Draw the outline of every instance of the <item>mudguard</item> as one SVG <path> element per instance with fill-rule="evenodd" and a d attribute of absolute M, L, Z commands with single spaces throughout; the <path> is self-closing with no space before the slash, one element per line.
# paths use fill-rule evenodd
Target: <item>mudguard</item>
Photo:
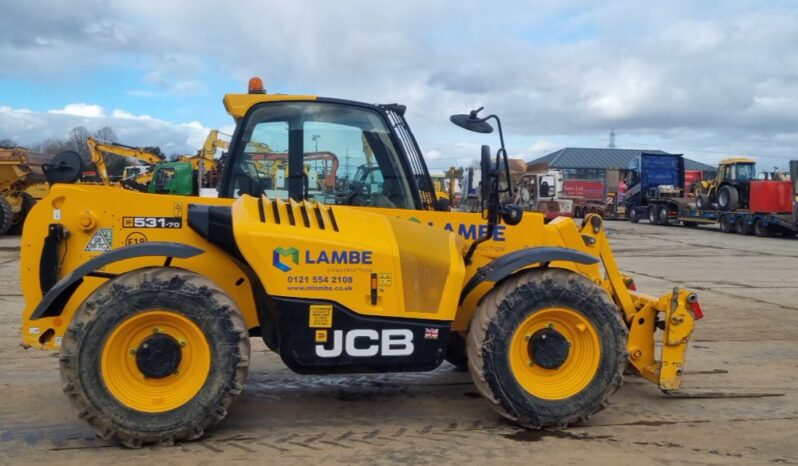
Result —
<path fill-rule="evenodd" d="M 51 317 L 60 315 L 64 307 L 74 292 L 82 282 L 84 277 L 111 263 L 133 258 L 147 256 L 159 256 L 166 257 L 168 261 L 172 258 L 185 259 L 193 257 L 203 253 L 202 249 L 180 243 L 166 242 L 147 242 L 118 248 L 102 254 L 84 263 L 62 278 L 44 295 L 31 316 L 29 320 L 34 320 L 44 317 Z"/>
<path fill-rule="evenodd" d="M 598 258 L 592 255 L 568 248 L 552 247 L 537 247 L 517 250 L 513 252 L 499 257 L 479 269 L 466 284 L 461 293 L 459 302 L 461 306 L 469 293 L 482 283 L 488 281 L 496 283 L 516 271 L 534 264 L 556 261 L 566 261 L 586 265 L 591 265 L 599 262 Z"/>

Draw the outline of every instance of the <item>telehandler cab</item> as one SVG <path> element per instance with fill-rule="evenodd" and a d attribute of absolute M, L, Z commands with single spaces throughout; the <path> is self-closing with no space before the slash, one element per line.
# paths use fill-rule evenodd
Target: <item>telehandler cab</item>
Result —
<path fill-rule="evenodd" d="M 483 214 L 438 211 L 426 164 L 398 105 L 374 105 L 312 96 L 265 94 L 259 80 L 252 79 L 250 93 L 225 95 L 224 104 L 237 123 L 224 171 L 218 199 L 141 193 L 114 186 L 73 184 L 82 169 L 73 157 L 55 162 L 49 173 L 52 190 L 31 212 L 22 239 L 21 282 L 26 302 L 22 323 L 23 344 L 59 351 L 63 390 L 87 422 L 102 436 L 130 447 L 197 438 L 226 415 L 231 401 L 243 391 L 250 355 L 249 337 L 258 336 L 297 373 L 429 371 L 447 359 L 467 366 L 478 389 L 498 413 L 528 428 L 561 427 L 580 422 L 606 406 L 609 396 L 620 387 L 626 366 L 666 391 L 679 389 L 688 341 L 701 311 L 694 293 L 677 289 L 659 298 L 637 293 L 630 278 L 620 275 L 600 218 L 591 214 L 580 227 L 567 217 L 544 224 L 544 216 L 499 203 L 499 166 L 507 167 L 503 139 L 495 158 L 485 145 L 481 155 Z M 345 187 L 366 156 L 378 167 L 363 186 L 326 204 L 307 180 L 306 153 L 330 150 L 343 162 L 337 185 Z M 262 147 L 286 152 L 289 176 L 278 180 L 263 166 Z M 451 119 L 468 130 L 489 133 L 494 115 L 482 119 L 476 111 Z M 661 354 L 655 354 L 655 335 L 661 335 Z"/>

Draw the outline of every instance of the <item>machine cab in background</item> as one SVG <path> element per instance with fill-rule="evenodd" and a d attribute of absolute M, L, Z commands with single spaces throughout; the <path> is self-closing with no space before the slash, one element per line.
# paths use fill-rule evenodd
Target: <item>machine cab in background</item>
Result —
<path fill-rule="evenodd" d="M 403 118 L 404 107 L 397 105 L 378 106 L 331 99 L 262 102 L 253 106 L 246 114 L 233 141 L 229 160 L 226 164 L 220 192 L 221 197 L 238 197 L 244 194 L 296 200 L 315 200 L 324 204 L 364 206 L 406 209 L 434 209 L 434 193 L 426 166 Z"/>

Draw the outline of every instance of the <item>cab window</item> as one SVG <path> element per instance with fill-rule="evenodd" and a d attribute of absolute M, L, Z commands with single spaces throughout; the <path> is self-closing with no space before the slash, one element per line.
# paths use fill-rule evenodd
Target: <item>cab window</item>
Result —
<path fill-rule="evenodd" d="M 243 194 L 258 195 L 264 194 L 271 198 L 313 199 L 326 204 L 352 205 L 414 209 L 416 201 L 390 132 L 382 115 L 373 109 L 345 104 L 314 102 L 277 102 L 262 105 L 254 110 L 246 123 L 234 162 L 232 192 L 226 194 L 235 197 Z"/>

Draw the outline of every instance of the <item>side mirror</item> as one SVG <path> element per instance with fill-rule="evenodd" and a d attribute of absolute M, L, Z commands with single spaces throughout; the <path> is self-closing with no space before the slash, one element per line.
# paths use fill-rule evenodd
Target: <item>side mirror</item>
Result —
<path fill-rule="evenodd" d="M 475 110 L 466 115 L 467 114 L 455 114 L 450 117 L 450 121 L 461 128 L 474 132 L 487 134 L 493 132 L 493 127 L 483 119 L 477 117 L 477 114 L 481 109 Z"/>
<path fill-rule="evenodd" d="M 482 145 L 481 150 L 480 168 L 481 172 L 481 197 L 483 201 L 487 201 L 490 197 L 492 192 L 492 178 L 491 174 L 492 170 L 491 155 L 491 151 L 489 145 Z"/>
<path fill-rule="evenodd" d="M 73 151 L 63 151 L 52 158 L 50 162 L 42 165 L 42 170 L 48 183 L 51 185 L 58 183 L 75 183 L 80 177 L 83 170 L 83 163 L 82 159 L 78 153 Z"/>

